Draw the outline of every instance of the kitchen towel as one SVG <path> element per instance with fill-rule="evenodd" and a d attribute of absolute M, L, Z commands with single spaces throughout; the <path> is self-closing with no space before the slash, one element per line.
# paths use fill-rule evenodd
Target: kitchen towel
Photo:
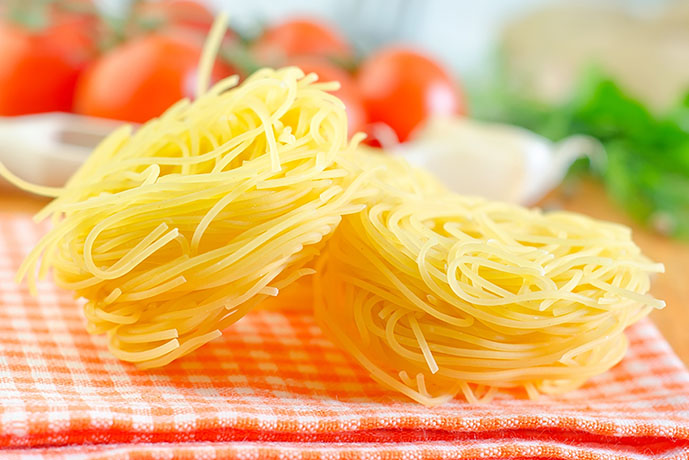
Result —
<path fill-rule="evenodd" d="M 348 355 L 333 345 L 322 333 L 307 310 L 255 311 L 225 331 L 224 336 L 162 369 L 144 370 L 117 360 L 108 352 L 105 337 L 88 335 L 78 301 L 46 280 L 39 283 L 37 297 L 32 297 L 25 286 L 14 283 L 14 275 L 20 262 L 47 227 L 34 224 L 28 215 L 0 213 L 0 459 L 76 458 L 89 459 L 147 458 L 262 458 L 299 459 L 336 458 L 389 459 L 442 458 L 689 459 L 689 373 L 649 320 L 629 329 L 630 349 L 621 364 L 577 390 L 561 396 L 527 400 L 526 396 L 499 394 L 490 404 L 470 405 L 459 398 L 439 407 L 428 409 L 378 384 Z"/>

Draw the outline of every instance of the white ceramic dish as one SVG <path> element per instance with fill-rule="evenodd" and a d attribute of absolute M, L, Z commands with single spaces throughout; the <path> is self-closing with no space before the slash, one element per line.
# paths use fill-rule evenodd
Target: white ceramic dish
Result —
<path fill-rule="evenodd" d="M 415 165 L 428 169 L 438 177 L 452 190 L 459 193 L 482 196 L 491 199 L 523 204 L 533 204 L 561 182 L 572 163 L 581 156 L 590 156 L 594 162 L 603 158 L 601 143 L 589 137 L 575 136 L 556 143 L 525 129 L 509 125 L 483 122 L 461 118 L 433 119 L 416 133 L 413 140 L 388 149 L 402 156 Z"/>

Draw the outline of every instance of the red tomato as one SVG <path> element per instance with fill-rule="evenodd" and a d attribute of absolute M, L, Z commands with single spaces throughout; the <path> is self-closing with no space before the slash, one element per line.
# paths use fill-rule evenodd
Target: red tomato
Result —
<path fill-rule="evenodd" d="M 147 1 L 136 4 L 136 8 L 135 12 L 140 19 L 146 21 L 154 21 L 162 23 L 162 25 L 185 27 L 198 30 L 205 34 L 211 27 L 214 20 L 214 17 L 207 7 L 201 3 L 193 0 L 162 0 L 160 1 Z"/>
<path fill-rule="evenodd" d="M 261 63 L 276 66 L 283 65 L 288 59 L 296 56 L 309 55 L 347 59 L 352 56 L 352 49 L 345 39 L 332 28 L 325 24 L 311 19 L 293 19 L 267 28 L 254 45 L 253 50 L 256 57 Z"/>
<path fill-rule="evenodd" d="M 290 64 L 300 67 L 306 73 L 316 73 L 319 77 L 319 81 L 325 82 L 336 81 L 340 82 L 341 88 L 332 93 L 342 100 L 345 106 L 348 120 L 348 133 L 350 136 L 355 133 L 363 130 L 366 124 L 366 115 L 361 96 L 357 87 L 352 77 L 342 69 L 330 63 L 325 59 L 312 56 L 304 56 L 291 59 Z"/>
<path fill-rule="evenodd" d="M 95 62 L 84 74 L 78 84 L 75 101 L 75 108 L 77 112 L 88 115 L 137 122 L 143 122 L 160 115 L 172 104 L 185 97 L 194 97 L 195 80 L 202 48 L 201 44 L 195 41 L 195 35 L 187 35 L 182 31 L 170 33 L 151 34 L 131 41 L 115 49 Z M 233 73 L 229 66 L 216 62 L 211 77 L 212 83 Z"/>
<path fill-rule="evenodd" d="M 396 132 L 400 141 L 407 140 L 411 132 L 424 121 L 433 115 L 452 115 L 464 113 L 462 101 L 456 87 L 448 73 L 438 64 L 422 54 L 407 49 L 394 47 L 379 51 L 365 60 L 358 73 L 357 80 L 370 123 L 386 123 Z"/>
<path fill-rule="evenodd" d="M 72 107 L 72 100 L 78 76 L 94 53 L 93 39 L 77 18 L 70 20 L 60 21 L 39 31 L 33 32 L 11 24 L 0 24 L 0 115 L 17 115 L 53 111 L 69 111 Z"/>

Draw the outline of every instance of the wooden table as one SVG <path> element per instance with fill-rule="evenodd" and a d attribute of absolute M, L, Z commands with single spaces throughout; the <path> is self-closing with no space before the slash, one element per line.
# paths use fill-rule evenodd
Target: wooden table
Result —
<path fill-rule="evenodd" d="M 542 207 L 558 207 L 583 213 L 598 218 L 622 223 L 632 227 L 635 240 L 645 253 L 654 260 L 665 264 L 666 272 L 654 279 L 652 291 L 655 296 L 666 301 L 668 305 L 665 309 L 653 312 L 651 316 L 661 331 L 685 364 L 689 365 L 689 276 L 689 244 L 671 240 L 641 228 L 630 220 L 622 211 L 607 199 L 600 184 L 589 181 L 584 181 L 566 191 L 559 189 L 552 193 L 541 202 Z M 48 201 L 17 192 L 10 192 L 3 188 L 0 192 L 0 211 L 14 211 L 35 212 Z"/>

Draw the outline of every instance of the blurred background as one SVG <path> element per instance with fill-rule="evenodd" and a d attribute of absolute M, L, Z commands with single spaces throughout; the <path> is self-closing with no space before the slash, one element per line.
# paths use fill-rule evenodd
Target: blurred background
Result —
<path fill-rule="evenodd" d="M 224 11 L 231 17 L 210 76 L 211 83 L 237 73 L 242 80 L 261 67 L 295 65 L 325 81 L 341 82 L 337 94 L 347 110 L 350 136 L 366 133 L 362 146 L 387 155 L 399 155 L 434 172 L 454 191 L 549 209 L 569 209 L 632 226 L 639 244 L 649 256 L 666 264 L 668 273 L 657 282 L 656 296 L 689 308 L 689 284 L 682 279 L 689 261 L 689 87 L 689 0 L 568 1 L 542 0 L 330 0 L 254 1 L 222 0 L 0 0 L 0 162 L 20 179 L 47 186 L 62 186 L 104 136 L 122 122 L 143 123 L 158 116 L 181 98 L 194 98 L 202 49 L 217 12 Z M 46 202 L 20 194 L 4 182 L 0 191 L 0 210 L 35 210 Z M 681 322 L 659 313 L 656 321 L 688 362 L 689 340 Z"/>
<path fill-rule="evenodd" d="M 112 120 L 141 123 L 159 115 L 177 100 L 195 95 L 197 65 L 204 41 L 217 11 L 226 11 L 232 17 L 210 79 L 214 81 L 235 73 L 244 78 L 262 66 L 296 65 L 342 85 L 337 94 L 347 106 L 350 133 L 366 132 L 368 145 L 406 158 L 437 173 L 455 191 L 532 205 L 561 182 L 584 176 L 598 180 L 615 203 L 640 224 L 662 234 L 681 239 L 689 238 L 689 96 L 689 0 L 655 0 L 613 1 L 497 0 L 474 2 L 443 0 L 295 0 L 291 1 L 181 0 L 2 0 L 0 11 L 0 160 L 23 179 L 47 185 L 62 185 L 104 135 L 117 125 Z"/>

